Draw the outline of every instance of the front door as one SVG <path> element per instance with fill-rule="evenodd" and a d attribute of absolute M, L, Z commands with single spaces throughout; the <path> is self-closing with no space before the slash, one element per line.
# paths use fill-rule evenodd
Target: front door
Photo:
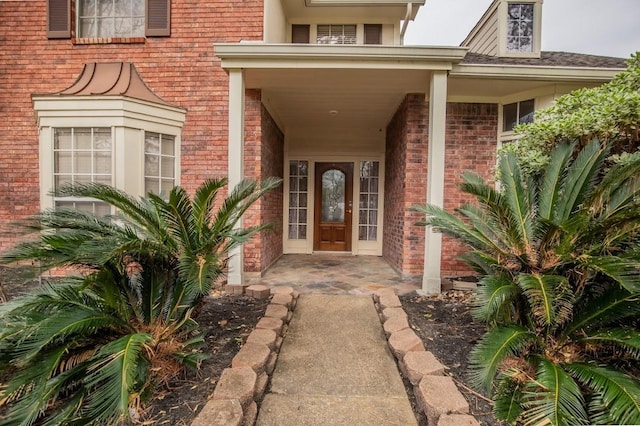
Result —
<path fill-rule="evenodd" d="M 314 250 L 321 251 L 351 251 L 352 218 L 353 198 L 353 163 L 315 163 L 315 188 L 314 241 Z"/>

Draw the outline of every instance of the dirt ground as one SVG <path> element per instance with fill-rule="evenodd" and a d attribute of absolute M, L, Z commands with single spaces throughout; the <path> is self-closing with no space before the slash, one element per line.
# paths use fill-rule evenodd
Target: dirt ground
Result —
<path fill-rule="evenodd" d="M 210 359 L 204 361 L 199 371 L 186 373 L 168 387 L 159 389 L 154 398 L 147 404 L 143 424 L 152 425 L 189 425 L 211 395 L 224 368 L 229 367 L 232 359 L 264 313 L 268 302 L 247 297 L 226 296 L 217 292 L 207 299 L 196 319 L 205 332 L 207 345 L 206 351 L 212 355 Z M 457 381 L 462 392 L 468 400 L 472 414 L 484 425 L 502 425 L 491 416 L 491 405 L 484 399 L 465 389 L 467 360 L 468 353 L 484 332 L 484 327 L 474 322 L 469 314 L 470 302 L 470 292 L 450 291 L 434 297 L 412 296 L 402 296 L 401 300 L 412 327 L 425 343 L 426 347 L 448 368 L 447 373 Z M 10 299 L 38 284 L 27 283 L 1 268 L 0 279 Z M 421 426 L 426 425 L 426 420 L 423 415 L 417 415 Z M 416 410 L 415 398 L 410 393 L 412 404 Z M 412 386 L 405 380 L 408 390 Z"/>
<path fill-rule="evenodd" d="M 470 315 L 471 292 L 451 290 L 436 296 L 427 297 L 423 296 L 406 296 L 400 297 L 404 309 L 408 316 L 410 325 L 425 344 L 427 350 L 432 352 L 440 362 L 447 367 L 446 373 L 452 377 L 469 403 L 471 413 L 484 425 L 503 425 L 492 416 L 492 406 L 485 396 L 479 396 L 474 390 L 468 389 L 467 362 L 468 355 L 475 344 L 482 336 L 485 331 L 484 325 L 475 322 Z"/>

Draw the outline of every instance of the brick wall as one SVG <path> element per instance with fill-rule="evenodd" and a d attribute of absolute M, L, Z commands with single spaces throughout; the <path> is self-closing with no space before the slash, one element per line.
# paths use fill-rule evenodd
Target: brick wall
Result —
<path fill-rule="evenodd" d="M 259 180 L 269 177 L 276 177 L 283 178 L 284 144 L 284 136 L 268 112 L 260 102 L 260 90 L 247 90 L 245 105 L 245 148 L 244 152 L 245 170 L 245 176 L 250 179 Z M 281 185 L 256 202 L 247 212 L 244 218 L 244 226 L 251 226 L 267 223 L 273 224 L 273 229 L 262 232 L 244 245 L 244 263 L 246 272 L 261 273 L 282 254 L 283 250 L 282 244 L 283 190 Z"/>
<path fill-rule="evenodd" d="M 422 94 L 410 94 L 405 98 L 387 128 L 385 184 L 385 226 L 383 240 L 383 257 L 404 276 L 419 275 L 423 273 L 424 253 L 424 228 L 414 225 L 422 216 L 408 210 L 412 205 L 426 203 L 426 193 L 428 146 L 428 105 Z M 447 108 L 445 159 L 445 196 L 444 207 L 448 212 L 470 200 L 465 198 L 459 188 L 462 173 L 466 170 L 471 170 L 486 178 L 490 178 L 495 164 L 497 125 L 497 104 L 476 104 L 448 103 Z M 457 258 L 466 250 L 464 246 L 449 237 L 443 236 L 441 272 L 443 276 L 469 275 L 472 271 Z"/>
<path fill-rule="evenodd" d="M 496 160 L 498 121 L 498 104 L 448 103 L 447 110 L 445 164 L 445 191 L 444 208 L 449 212 L 471 200 L 460 191 L 459 185 L 462 181 L 461 177 L 463 172 L 468 170 L 476 173 L 486 179 L 492 178 L 493 170 Z M 468 248 L 444 235 L 443 242 L 441 272 L 443 276 L 461 276 L 470 274 L 472 270 L 457 258 Z"/>
<path fill-rule="evenodd" d="M 404 276 L 420 275 L 423 269 L 425 229 L 414 224 L 421 219 L 418 213 L 409 211 L 410 207 L 418 203 L 424 203 L 426 199 L 426 182 L 427 170 L 426 163 L 428 143 L 428 106 L 422 94 L 409 94 L 403 101 L 387 128 L 385 159 L 385 202 L 383 244 L 383 257 L 399 272 Z"/>
<path fill-rule="evenodd" d="M 205 178 L 227 176 L 227 134 L 228 78 L 214 54 L 213 43 L 262 39 L 263 0 L 248 0 L 232 3 L 219 0 L 206 2 L 188 1 L 172 1 L 171 37 L 149 38 L 142 43 L 122 44 L 90 44 L 74 45 L 70 39 L 50 40 L 46 38 L 46 1 L 0 1 L 0 42 L 2 52 L 0 62 L 0 150 L 0 227 L 4 228 L 8 222 L 39 211 L 38 131 L 30 95 L 60 92 L 75 81 L 85 62 L 129 61 L 134 63 L 144 81 L 158 95 L 168 102 L 188 110 L 182 136 L 181 184 L 191 191 Z M 6 248 L 13 239 L 3 235 L 0 239 L 0 249 Z"/>

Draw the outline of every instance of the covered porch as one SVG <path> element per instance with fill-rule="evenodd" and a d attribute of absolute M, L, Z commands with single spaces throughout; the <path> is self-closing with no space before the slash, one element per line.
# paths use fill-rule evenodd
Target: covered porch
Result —
<path fill-rule="evenodd" d="M 403 196 L 399 203 L 396 193 L 420 193 L 419 201 L 443 206 L 444 178 L 444 151 L 447 98 L 447 73 L 464 55 L 465 49 L 449 47 L 287 45 L 257 43 L 217 44 L 214 49 L 229 77 L 229 179 L 231 187 L 245 177 L 254 177 L 256 168 L 267 167 L 265 151 L 281 151 L 283 186 L 278 228 L 281 239 L 278 256 L 262 253 L 264 260 L 255 270 L 248 270 L 244 257 L 255 256 L 255 252 L 239 251 L 233 256 L 228 277 L 228 283 L 239 284 L 258 277 L 276 267 L 270 264 L 281 254 L 350 254 L 362 259 L 367 255 L 385 257 L 402 276 L 418 275 L 426 292 L 439 292 L 440 285 L 441 236 L 423 228 L 407 231 L 417 221 L 406 213 L 416 198 Z M 265 130 L 261 129 L 262 138 L 252 139 L 257 132 L 244 128 L 248 121 L 247 98 L 250 104 L 259 100 L 263 113 L 263 122 L 273 123 L 281 133 L 282 147 L 273 148 L 265 147 Z M 410 94 L 421 94 L 425 106 L 419 119 L 425 122 L 411 129 L 388 128 Z M 423 147 L 420 152 L 396 152 L 396 140 L 419 139 Z M 247 164 L 247 152 L 253 153 L 255 144 L 261 145 L 262 153 L 257 163 Z M 328 187 L 337 183 L 339 199 L 327 206 Z M 407 177 L 404 170 L 409 163 L 421 170 L 419 179 Z M 414 265 L 418 259 L 420 270 L 414 267 L 409 274 L 403 273 L 402 262 L 410 257 Z M 258 214 L 257 220 L 270 219 Z"/>

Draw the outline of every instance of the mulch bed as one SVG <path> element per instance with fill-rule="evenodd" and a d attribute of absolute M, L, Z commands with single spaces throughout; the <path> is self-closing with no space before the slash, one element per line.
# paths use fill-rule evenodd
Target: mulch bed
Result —
<path fill-rule="evenodd" d="M 471 301 L 471 292 L 453 290 L 434 296 L 404 296 L 400 297 L 404 309 L 408 316 L 410 326 L 423 341 L 427 350 L 433 353 L 439 361 L 447 367 L 446 374 L 452 377 L 467 400 L 469 404 L 471 414 L 483 425 L 503 425 L 501 421 L 496 420 L 492 414 L 492 405 L 484 397 L 478 396 L 475 390 L 469 389 L 468 380 L 467 361 L 469 352 L 483 335 L 486 329 L 484 325 L 474 321 L 470 315 Z"/>

